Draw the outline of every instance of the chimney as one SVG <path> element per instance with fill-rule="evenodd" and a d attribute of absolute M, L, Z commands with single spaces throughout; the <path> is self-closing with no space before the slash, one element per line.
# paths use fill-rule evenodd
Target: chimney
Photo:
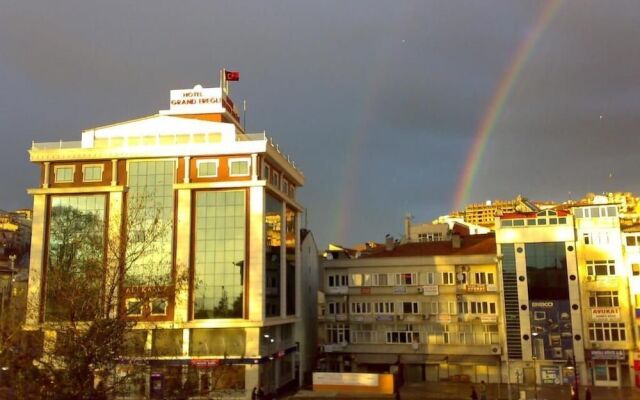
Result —
<path fill-rule="evenodd" d="M 452 248 L 457 249 L 459 249 L 461 246 L 461 241 L 462 243 L 461 236 L 458 234 L 453 234 L 452 237 L 451 241 L 452 245 Z"/>
<path fill-rule="evenodd" d="M 388 235 L 385 235 L 385 250 L 387 251 L 391 251 L 393 250 L 395 246 L 395 242 L 393 236 L 389 235 L 391 234 L 386 234 Z"/>

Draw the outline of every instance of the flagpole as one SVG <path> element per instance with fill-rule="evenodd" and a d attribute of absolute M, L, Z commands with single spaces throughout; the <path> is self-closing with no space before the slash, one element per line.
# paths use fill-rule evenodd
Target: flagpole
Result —
<path fill-rule="evenodd" d="M 220 87 L 222 91 L 224 87 L 224 85 L 225 69 L 224 68 L 220 70 L 219 81 Z"/>
<path fill-rule="evenodd" d="M 246 104 L 246 100 L 243 100 L 243 123 L 242 121 L 243 128 L 245 131 L 245 133 L 247 129 L 246 124 L 246 108 L 247 110 Z"/>

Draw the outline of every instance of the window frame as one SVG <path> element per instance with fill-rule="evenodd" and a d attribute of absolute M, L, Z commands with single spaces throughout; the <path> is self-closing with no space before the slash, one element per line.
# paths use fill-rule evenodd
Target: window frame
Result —
<path fill-rule="evenodd" d="M 54 166 L 54 183 L 73 183 L 75 180 L 75 176 L 76 166 L 74 165 L 56 165 L 58 166 Z M 63 180 L 59 179 L 58 171 L 62 170 L 66 170 L 67 169 L 71 169 L 71 176 L 70 180 Z"/>
<path fill-rule="evenodd" d="M 153 298 L 149 300 L 150 314 L 152 316 L 164 316 L 168 315 L 169 301 L 165 298 Z M 154 311 L 154 302 L 155 302 L 158 301 L 164 302 L 164 311 L 160 313 Z"/>
<path fill-rule="evenodd" d="M 250 175 L 251 173 L 251 159 L 249 158 L 229 158 L 228 161 L 228 176 L 233 177 L 245 177 Z M 232 170 L 232 164 L 237 163 L 241 163 L 244 162 L 247 164 L 247 172 L 245 173 L 233 173 Z"/>
<path fill-rule="evenodd" d="M 83 164 L 82 167 L 82 181 L 85 182 L 99 182 L 103 181 L 104 177 L 104 165 L 102 164 Z M 86 174 L 86 170 L 90 168 L 99 168 L 100 172 L 100 177 L 97 179 L 87 179 Z M 74 173 L 75 175 L 75 170 Z"/>
<path fill-rule="evenodd" d="M 214 178 L 219 176 L 218 171 L 219 173 L 219 160 L 217 159 L 198 159 L 200 160 L 196 160 L 196 176 L 199 178 Z M 208 164 L 206 163 L 211 163 L 215 164 L 215 172 L 213 175 L 205 174 L 201 174 L 201 165 L 204 164 Z"/>

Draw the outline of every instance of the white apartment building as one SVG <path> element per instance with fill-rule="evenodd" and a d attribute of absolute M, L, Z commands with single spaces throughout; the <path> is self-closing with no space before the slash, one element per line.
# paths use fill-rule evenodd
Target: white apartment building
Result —
<path fill-rule="evenodd" d="M 476 235 L 464 237 L 455 236 L 449 241 L 402 244 L 355 259 L 343 259 L 323 260 L 321 281 L 325 292 L 324 315 L 320 316 L 319 333 L 324 352 L 321 365 L 325 370 L 371 372 L 397 372 L 400 379 L 408 382 L 449 380 L 454 381 L 501 382 L 501 355 L 503 347 L 500 339 L 502 307 L 494 235 Z"/>

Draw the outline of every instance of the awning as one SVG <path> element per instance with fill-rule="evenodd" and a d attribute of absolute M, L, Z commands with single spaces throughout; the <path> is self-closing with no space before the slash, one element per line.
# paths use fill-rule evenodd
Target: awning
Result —
<path fill-rule="evenodd" d="M 359 364 L 395 364 L 398 360 L 398 355 L 394 354 L 358 354 L 353 356 L 353 361 Z"/>
<path fill-rule="evenodd" d="M 499 365 L 500 361 L 499 356 L 483 355 L 449 355 L 448 360 L 449 364 L 461 364 L 484 365 Z"/>

